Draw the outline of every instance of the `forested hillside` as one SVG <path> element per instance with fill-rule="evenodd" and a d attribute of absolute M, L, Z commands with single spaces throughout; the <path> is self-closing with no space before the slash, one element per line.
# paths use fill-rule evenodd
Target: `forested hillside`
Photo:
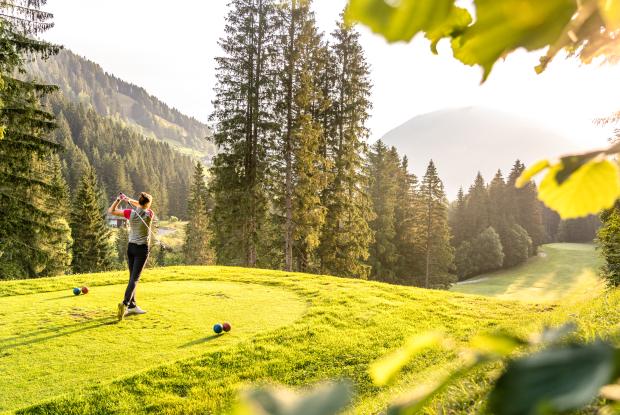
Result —
<path fill-rule="evenodd" d="M 64 50 L 47 61 L 37 60 L 29 64 L 28 69 L 32 75 L 49 84 L 57 85 L 67 99 L 73 102 L 92 106 L 99 115 L 115 118 L 118 122 L 134 127 L 145 136 L 164 141 L 183 151 L 200 157 L 206 162 L 215 152 L 215 147 L 208 139 L 212 134 L 209 128 L 204 124 L 179 112 L 148 93 L 144 88 L 128 83 L 106 72 L 97 64 L 75 54 L 68 50 Z"/>
<path fill-rule="evenodd" d="M 191 158 L 176 151 L 168 144 L 145 138 L 132 129 L 122 125 L 112 119 L 100 116 L 92 108 L 79 104 L 69 103 L 57 96 L 49 101 L 53 112 L 56 116 L 58 127 L 55 132 L 56 141 L 65 148 L 61 153 L 62 169 L 71 193 L 75 194 L 81 178 L 89 165 L 95 168 L 106 201 L 121 191 L 131 195 L 143 190 L 152 194 L 155 199 L 154 207 L 160 215 L 184 216 L 186 212 L 187 200 L 193 165 Z"/>

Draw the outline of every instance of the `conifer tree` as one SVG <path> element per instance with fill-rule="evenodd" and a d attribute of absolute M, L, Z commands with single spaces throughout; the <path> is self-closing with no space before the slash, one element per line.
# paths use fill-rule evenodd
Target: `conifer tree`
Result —
<path fill-rule="evenodd" d="M 467 198 L 467 205 L 465 218 L 466 222 L 465 234 L 471 237 L 477 236 L 479 234 L 489 226 L 489 195 L 483 178 L 480 172 L 478 172 L 474 183 L 470 188 Z"/>
<path fill-rule="evenodd" d="M 333 58 L 335 78 L 334 90 L 332 94 L 333 104 L 334 139 L 328 152 L 333 155 L 333 178 L 324 195 L 327 210 L 326 221 L 321 238 L 320 251 L 322 272 L 340 276 L 353 276 L 366 279 L 369 274 L 369 267 L 365 262 L 369 254 L 368 250 L 373 238 L 368 222 L 373 219 L 372 205 L 366 192 L 367 187 L 363 167 L 364 142 L 369 134 L 365 125 L 371 105 L 369 100 L 370 92 L 369 68 L 359 41 L 359 32 L 341 21 L 333 34 L 334 42 L 331 46 Z"/>
<path fill-rule="evenodd" d="M 3 222 L 0 230 L 0 278 L 14 278 L 35 277 L 64 272 L 68 258 L 66 251 L 71 243 L 66 220 L 59 215 L 57 198 L 62 197 L 64 190 L 53 155 L 61 148 L 50 135 L 55 126 L 53 116 L 41 106 L 41 101 L 45 95 L 54 90 L 53 86 L 24 81 L 19 76 L 23 73 L 27 59 L 33 55 L 45 59 L 58 52 L 59 48 L 34 37 L 52 27 L 52 14 L 40 10 L 45 1 L 30 1 L 25 3 L 6 1 L 0 4 L 0 100 L 3 104 L 0 108 L 0 126 L 4 134 L 0 142 L 0 216 Z"/>
<path fill-rule="evenodd" d="M 397 279 L 399 283 L 411 285 L 415 282 L 414 277 L 421 274 L 421 271 L 423 262 L 420 257 L 416 255 L 416 220 L 418 213 L 421 208 L 420 199 L 418 191 L 418 182 L 417 177 L 408 171 L 408 160 L 406 156 L 402 160 L 400 167 L 396 197 L 395 214 L 395 237 L 394 239 L 397 251 L 398 259 L 396 270 Z"/>
<path fill-rule="evenodd" d="M 316 116 L 328 104 L 320 87 L 319 76 L 323 69 L 325 49 L 315 23 L 309 0 L 287 0 L 279 9 L 279 33 L 277 45 L 280 58 L 277 64 L 281 67 L 278 92 L 279 98 L 276 108 L 276 114 L 283 128 L 279 131 L 274 152 L 279 155 L 274 160 L 276 175 L 274 182 L 283 221 L 284 270 L 293 271 L 295 257 L 298 270 L 306 270 L 315 264 L 313 258 L 319 241 L 320 229 L 325 219 L 325 209 L 319 197 L 326 186 L 325 159 L 320 150 L 325 147 L 325 138 L 322 126 Z"/>
<path fill-rule="evenodd" d="M 453 281 L 449 274 L 453 267 L 454 251 L 450 243 L 450 234 L 447 215 L 447 202 L 443 186 L 432 159 L 428 166 L 420 187 L 420 194 L 422 207 L 418 221 L 420 228 L 418 245 L 422 247 L 425 256 L 424 287 L 428 288 L 432 286 L 447 286 Z"/>
<path fill-rule="evenodd" d="M 128 237 L 128 223 L 124 221 L 123 225 L 118 228 L 117 233 L 116 243 L 116 247 L 118 262 L 122 265 L 127 264 L 127 259 Z"/>
<path fill-rule="evenodd" d="M 261 264 L 261 250 L 271 247 L 270 236 L 266 231 L 269 208 L 267 190 L 268 150 L 273 147 L 273 98 L 276 85 L 273 64 L 275 57 L 274 39 L 275 27 L 274 4 L 272 0 L 232 0 L 226 20 L 225 36 L 219 41 L 225 55 L 216 59 L 217 65 L 214 111 L 211 117 L 217 123 L 214 140 L 219 148 L 219 154 L 214 158 L 212 171 L 213 177 L 211 189 L 215 205 L 213 217 L 215 233 L 214 237 L 217 257 L 221 263 L 243 265 L 253 267 Z"/>
<path fill-rule="evenodd" d="M 190 199 L 188 203 L 188 211 L 187 216 L 189 219 L 186 229 L 186 236 L 183 250 L 185 262 L 190 265 L 209 265 L 215 263 L 215 256 L 211 244 L 212 236 L 210 227 L 209 214 L 207 208 L 207 204 L 208 194 L 202 165 L 198 161 L 195 168 Z"/>
<path fill-rule="evenodd" d="M 400 161 L 395 149 L 388 149 L 380 139 L 370 149 L 368 160 L 369 164 L 370 186 L 368 192 L 371 198 L 375 217 L 369 224 L 374 234 L 374 242 L 370 245 L 369 254 L 369 262 L 372 268 L 372 278 L 382 281 L 391 282 L 396 281 L 396 274 L 399 257 L 396 242 L 396 227 L 403 225 L 396 222 L 397 195 L 399 190 Z"/>
<path fill-rule="evenodd" d="M 513 166 L 508 179 L 508 185 L 509 193 L 507 198 L 509 211 L 516 223 L 526 230 L 532 241 L 533 250 L 530 254 L 534 253 L 537 247 L 543 243 L 545 239 L 545 231 L 542 218 L 542 207 L 540 202 L 537 197 L 537 191 L 536 184 L 532 181 L 522 188 L 517 189 L 515 185 L 517 179 L 526 167 L 518 159 Z"/>
<path fill-rule="evenodd" d="M 460 187 L 458 192 L 456 201 L 454 203 L 450 213 L 450 226 L 452 234 L 452 244 L 454 247 L 458 247 L 470 237 L 467 233 L 466 225 L 467 219 L 467 201 L 462 187 Z"/>
<path fill-rule="evenodd" d="M 111 233 L 105 222 L 105 207 L 101 204 L 102 194 L 94 169 L 90 168 L 85 173 L 81 180 L 75 197 L 71 214 L 71 230 L 74 242 L 72 267 L 73 273 L 82 273 L 103 271 L 111 268 L 113 261 L 113 249 L 111 243 Z"/>

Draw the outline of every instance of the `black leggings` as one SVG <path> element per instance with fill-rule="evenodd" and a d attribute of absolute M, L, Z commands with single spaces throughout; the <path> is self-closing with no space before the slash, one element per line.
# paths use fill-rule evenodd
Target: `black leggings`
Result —
<path fill-rule="evenodd" d="M 139 282 L 140 276 L 149 255 L 149 249 L 148 245 L 139 245 L 129 242 L 127 252 L 128 266 L 130 274 L 129 282 L 126 289 L 123 303 L 131 308 L 135 307 L 136 305 L 135 293 L 137 284 Z"/>

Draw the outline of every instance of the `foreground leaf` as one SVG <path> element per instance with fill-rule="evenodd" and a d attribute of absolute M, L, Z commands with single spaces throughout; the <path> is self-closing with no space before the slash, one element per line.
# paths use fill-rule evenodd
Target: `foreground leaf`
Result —
<path fill-rule="evenodd" d="M 602 210 L 610 208 L 620 196 L 620 172 L 617 164 L 605 159 L 592 159 L 579 166 L 567 176 L 567 171 L 572 170 L 575 166 L 566 164 L 562 162 L 552 166 L 540 185 L 539 190 L 539 199 L 545 203 L 548 207 L 558 212 L 563 219 L 576 218 L 598 213 Z"/>
<path fill-rule="evenodd" d="M 601 387 L 611 382 L 617 374 L 616 361 L 616 353 L 613 347 L 603 342 L 597 342 L 589 345 L 577 344 L 562 347 L 550 348 L 538 353 L 511 362 L 504 373 L 498 380 L 489 398 L 489 408 L 492 413 L 499 415 L 537 414 L 543 411 L 558 412 L 580 408 L 592 401 L 598 394 Z"/>
<path fill-rule="evenodd" d="M 380 359 L 371 365 L 369 372 L 374 383 L 378 386 L 383 386 L 391 382 L 404 366 L 410 362 L 416 355 L 430 348 L 441 346 L 443 335 L 440 333 L 433 332 L 413 337 L 402 347 Z"/>
<path fill-rule="evenodd" d="M 599 7 L 599 11 L 609 29 L 613 31 L 614 30 L 620 29 L 620 1 L 614 0 L 598 0 Z"/>
<path fill-rule="evenodd" d="M 404 41 L 409 41 L 419 32 L 433 31 L 436 36 L 439 32 L 449 34 L 453 31 L 446 24 L 458 24 L 464 21 L 463 9 L 456 8 L 453 0 L 404 0 L 389 2 L 382 0 L 350 0 L 345 13 L 346 20 L 362 23 L 370 28 L 373 32 L 383 35 L 389 42 Z M 471 17 L 465 19 L 468 25 Z"/>
<path fill-rule="evenodd" d="M 514 352 L 517 348 L 528 344 L 528 342 L 510 334 L 500 333 L 492 334 L 477 335 L 471 340 L 470 345 L 476 352 L 488 355 L 493 355 L 502 357 L 507 356 Z"/>
<path fill-rule="evenodd" d="M 352 400 L 352 388 L 348 382 L 336 382 L 318 386 L 305 393 L 299 394 L 286 389 L 262 388 L 253 389 L 246 394 L 243 404 L 237 411 L 237 415 L 334 415 L 340 413 Z"/>
<path fill-rule="evenodd" d="M 518 48 L 522 47 L 530 51 L 540 49 L 556 42 L 571 19 L 577 8 L 577 3 L 573 0 L 475 0 L 476 10 L 476 22 L 466 30 L 463 35 L 455 39 L 452 43 L 455 58 L 468 65 L 480 65 L 483 69 L 483 82 L 488 76 L 493 66 L 497 60 Z"/>

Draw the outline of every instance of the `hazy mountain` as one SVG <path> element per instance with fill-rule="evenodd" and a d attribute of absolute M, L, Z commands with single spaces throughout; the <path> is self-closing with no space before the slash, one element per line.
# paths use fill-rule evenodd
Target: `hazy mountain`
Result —
<path fill-rule="evenodd" d="M 110 117 L 126 125 L 131 126 L 145 136 L 166 142 L 183 152 L 207 159 L 215 153 L 215 147 L 208 139 L 212 134 L 208 127 L 194 118 L 185 115 L 151 95 L 145 89 L 124 81 L 106 72 L 97 64 L 75 54 L 68 50 L 63 50 L 60 54 L 46 61 L 37 60 L 30 65 L 30 73 L 46 82 L 59 86 L 65 98 L 73 102 L 87 104 L 93 107 L 99 115 Z"/>
<path fill-rule="evenodd" d="M 388 145 L 396 147 L 401 154 L 409 158 L 410 169 L 418 176 L 422 176 L 430 159 L 434 160 L 445 186 L 449 198 L 453 199 L 461 185 L 466 190 L 473 182 L 479 170 L 488 182 L 499 168 L 507 175 L 517 157 L 527 165 L 541 158 L 546 158 L 577 150 L 575 143 L 528 120 L 502 112 L 476 107 L 449 109 L 417 116 L 389 132 L 382 139 Z"/>

